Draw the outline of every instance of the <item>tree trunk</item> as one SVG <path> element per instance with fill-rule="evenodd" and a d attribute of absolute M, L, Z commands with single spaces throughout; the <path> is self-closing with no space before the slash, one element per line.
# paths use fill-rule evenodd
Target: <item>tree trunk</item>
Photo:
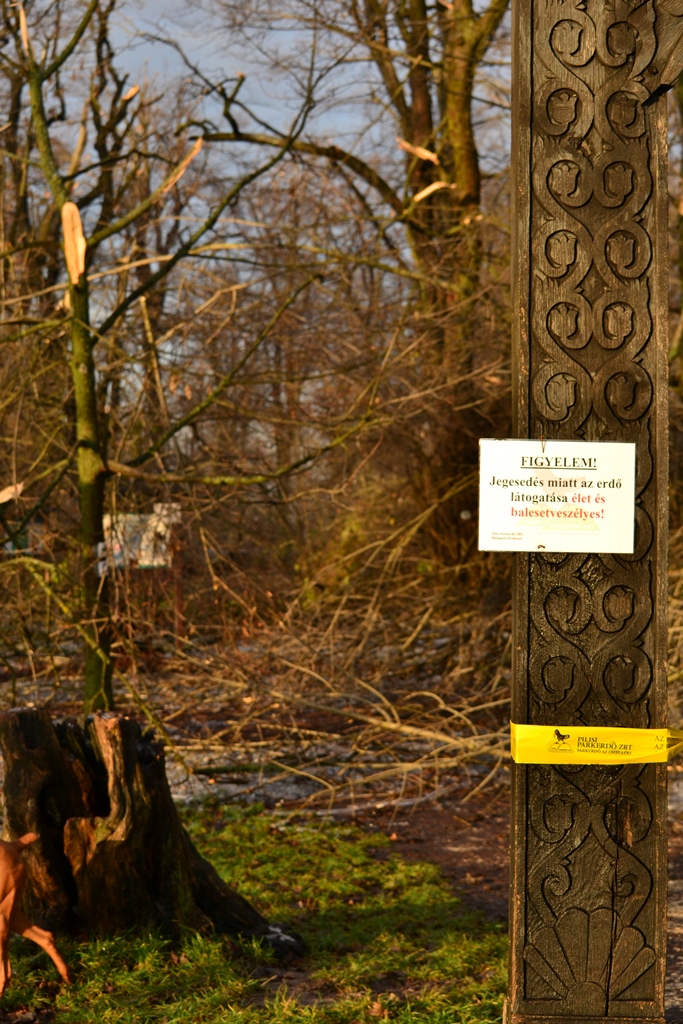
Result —
<path fill-rule="evenodd" d="M 111 627 L 109 615 L 107 578 L 98 576 L 98 545 L 104 540 L 103 521 L 105 490 L 105 470 L 98 419 L 96 375 L 89 324 L 88 290 L 86 276 L 82 274 L 79 283 L 70 288 L 73 315 L 71 336 L 72 344 L 71 359 L 76 411 L 76 428 L 78 447 L 78 476 L 81 522 L 81 552 L 85 629 L 92 642 L 85 645 L 85 678 L 84 709 L 86 713 L 98 710 L 107 710 L 113 708 L 112 670 L 109 655 L 111 644 Z"/>
<path fill-rule="evenodd" d="M 107 713 L 87 717 L 84 728 L 74 718 L 53 722 L 48 711 L 19 709 L 0 715 L 0 743 L 5 765 L 4 796 L 4 837 L 12 839 L 33 830 L 41 837 L 25 854 L 28 875 L 23 904 L 30 918 L 54 931 L 83 931 L 103 935 L 133 928 L 161 928 L 175 933 L 182 927 L 264 939 L 279 953 L 303 953 L 303 941 L 268 923 L 254 907 L 222 881 L 213 867 L 198 853 L 176 812 L 166 777 L 163 747 L 151 730 L 144 731 L 136 721 Z"/>

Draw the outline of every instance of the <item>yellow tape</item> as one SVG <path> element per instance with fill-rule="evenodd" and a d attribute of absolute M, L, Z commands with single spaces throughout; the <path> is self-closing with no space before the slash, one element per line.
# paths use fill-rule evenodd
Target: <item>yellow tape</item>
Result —
<path fill-rule="evenodd" d="M 683 749 L 683 730 L 669 729 L 569 726 L 521 725 L 511 723 L 511 756 L 516 763 L 533 764 L 616 764 L 665 762 Z"/>

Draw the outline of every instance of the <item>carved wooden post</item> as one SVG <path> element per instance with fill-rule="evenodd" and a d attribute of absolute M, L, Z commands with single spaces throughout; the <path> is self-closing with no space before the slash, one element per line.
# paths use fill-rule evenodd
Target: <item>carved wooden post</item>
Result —
<path fill-rule="evenodd" d="M 667 415 L 666 100 L 659 98 L 681 70 L 681 0 L 634 0 L 516 0 L 514 37 L 515 295 L 517 437 L 626 441 L 637 443 L 635 554 L 516 554 L 513 721 L 532 724 L 661 727 L 666 722 Z M 514 766 L 512 841 L 511 972 L 508 1019 L 517 1024 L 554 1020 L 664 1021 L 666 876 L 666 765 Z"/>

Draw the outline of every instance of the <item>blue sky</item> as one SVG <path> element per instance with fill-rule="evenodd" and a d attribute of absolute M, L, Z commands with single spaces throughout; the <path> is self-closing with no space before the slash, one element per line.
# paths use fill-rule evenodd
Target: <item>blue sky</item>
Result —
<path fill-rule="evenodd" d="M 298 106 L 288 83 L 268 77 L 255 55 L 250 61 L 248 48 L 228 32 L 217 20 L 199 10 L 198 4 L 182 0 L 125 0 L 114 16 L 115 50 L 125 43 L 129 44 L 127 51 L 119 55 L 118 62 L 129 70 L 132 82 L 141 83 L 147 77 L 161 83 L 169 76 L 183 75 L 182 59 L 170 48 L 159 44 L 151 45 L 143 36 L 152 31 L 170 37 L 212 78 L 231 77 L 240 71 L 247 75 L 241 96 L 258 115 L 286 130 Z M 395 126 L 387 112 L 369 102 L 370 88 L 356 76 L 368 73 L 368 67 L 356 66 L 336 73 L 337 98 L 330 106 L 324 104 L 317 108 L 308 122 L 309 130 L 321 137 L 358 152 L 382 151 L 384 146 L 394 147 Z M 484 165 L 493 170 L 507 159 L 509 125 L 506 118 L 499 122 L 492 107 L 476 106 L 474 115 L 484 121 L 478 132 Z M 496 76 L 505 82 L 509 74 L 501 67 Z M 375 120 L 375 127 L 368 130 L 368 123 Z"/>

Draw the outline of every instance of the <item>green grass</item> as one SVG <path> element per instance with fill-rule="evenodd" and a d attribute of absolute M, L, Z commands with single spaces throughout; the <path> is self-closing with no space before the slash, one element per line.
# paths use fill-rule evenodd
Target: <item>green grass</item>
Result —
<path fill-rule="evenodd" d="M 489 923 L 454 897 L 434 865 L 407 863 L 394 855 L 386 838 L 341 825 L 274 825 L 272 816 L 260 809 L 208 808 L 186 819 L 196 843 L 222 874 L 273 921 L 290 923 L 306 940 L 310 951 L 303 961 L 282 965 L 256 943 L 235 944 L 223 938 L 191 935 L 173 943 L 157 935 L 126 936 L 80 944 L 60 941 L 60 947 L 72 970 L 74 985 L 60 989 L 54 968 L 43 953 L 25 939 L 12 939 L 13 982 L 2 1000 L 2 1011 L 53 1011 L 59 1024 L 121 1024 L 148 1022 L 183 1024 L 309 1022 L 313 1024 L 366 1024 L 385 1018 L 407 1024 L 463 1024 L 500 1021 L 505 980 L 506 939 L 501 926 Z"/>

